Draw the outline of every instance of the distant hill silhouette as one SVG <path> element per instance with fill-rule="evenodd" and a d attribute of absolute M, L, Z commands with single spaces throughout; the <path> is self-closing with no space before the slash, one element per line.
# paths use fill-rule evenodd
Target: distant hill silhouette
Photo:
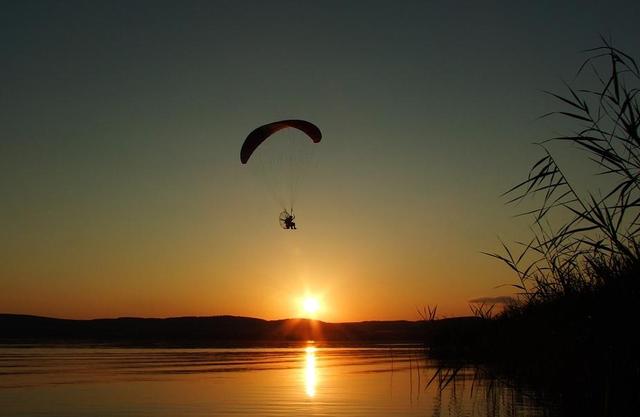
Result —
<path fill-rule="evenodd" d="M 278 342 L 314 340 L 318 341 L 369 342 L 419 342 L 423 340 L 424 323 L 419 321 L 372 321 L 341 323 L 330 323 L 314 320 L 304 319 L 264 320 L 255 318 L 231 316 L 157 318 L 132 318 L 128 317 L 108 319 L 78 320 L 60 319 L 26 315 L 0 314 L 0 343 L 104 343 L 146 345 L 150 344 L 169 345 L 195 345 L 252 342 Z"/>

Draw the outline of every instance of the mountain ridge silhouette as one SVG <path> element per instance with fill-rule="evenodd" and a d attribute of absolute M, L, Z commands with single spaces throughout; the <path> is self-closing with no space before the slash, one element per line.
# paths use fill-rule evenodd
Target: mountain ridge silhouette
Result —
<path fill-rule="evenodd" d="M 383 321 L 378 320 L 355 322 L 331 323 L 312 319 L 294 318 L 271 320 L 249 317 L 228 315 L 212 316 L 193 316 L 158 318 L 130 317 L 106 318 L 80 320 L 76 319 L 66 319 L 20 314 L 0 314 L 0 343 L 105 343 L 128 344 L 198 345 L 233 342 L 288 342 L 313 340 L 319 341 L 366 342 L 418 342 L 423 339 L 424 321 L 395 320 Z"/>

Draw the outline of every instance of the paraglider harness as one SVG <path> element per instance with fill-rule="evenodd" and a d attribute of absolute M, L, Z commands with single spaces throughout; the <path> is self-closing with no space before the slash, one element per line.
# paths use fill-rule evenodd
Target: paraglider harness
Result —
<path fill-rule="evenodd" d="M 296 230 L 297 228 L 295 222 L 294 223 L 295 216 L 292 209 L 291 212 L 285 210 L 280 213 L 279 219 L 280 223 L 280 224 L 283 229 L 292 230 Z"/>

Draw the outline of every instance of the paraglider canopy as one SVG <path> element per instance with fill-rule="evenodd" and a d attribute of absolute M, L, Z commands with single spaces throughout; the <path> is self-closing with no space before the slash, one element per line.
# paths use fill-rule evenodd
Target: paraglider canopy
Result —
<path fill-rule="evenodd" d="M 283 120 L 266 124 L 255 129 L 248 135 L 243 144 L 241 150 L 240 157 L 242 164 L 246 164 L 249 159 L 258 146 L 275 133 L 286 128 L 294 128 L 304 132 L 315 144 L 321 141 L 322 135 L 318 127 L 310 122 L 303 120 L 293 120 Z"/>

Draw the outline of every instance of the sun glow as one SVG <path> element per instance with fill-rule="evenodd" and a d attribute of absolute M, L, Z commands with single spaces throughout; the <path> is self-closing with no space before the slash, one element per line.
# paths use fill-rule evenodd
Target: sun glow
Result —
<path fill-rule="evenodd" d="M 311 316 L 312 317 L 316 315 L 320 308 L 320 304 L 317 298 L 313 297 L 306 297 L 303 299 L 302 306 L 303 312 L 307 315 Z"/>

